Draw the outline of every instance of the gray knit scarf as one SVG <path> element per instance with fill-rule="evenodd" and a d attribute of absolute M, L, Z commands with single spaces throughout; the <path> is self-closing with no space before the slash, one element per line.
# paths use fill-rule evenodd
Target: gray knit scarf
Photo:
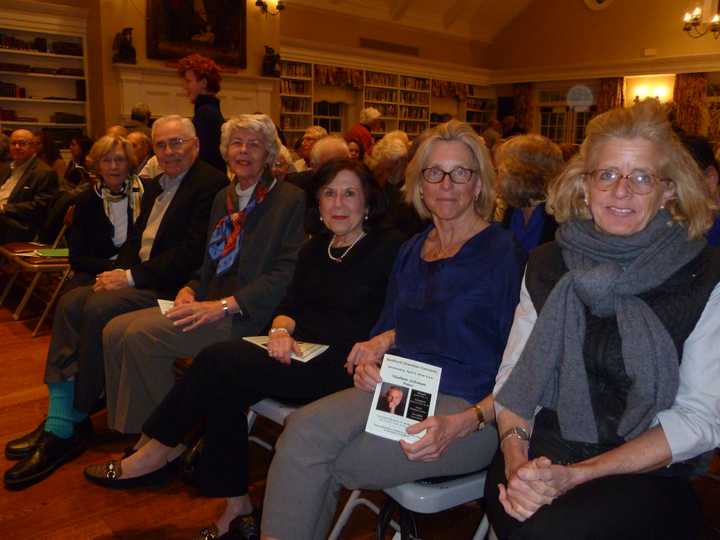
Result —
<path fill-rule="evenodd" d="M 597 444 L 598 432 L 593 412 L 583 354 L 586 324 L 585 305 L 597 317 L 617 317 L 625 370 L 632 382 L 625 410 L 618 427 L 618 435 L 630 440 L 648 429 L 657 412 L 671 406 L 677 393 L 679 376 L 677 351 L 673 340 L 654 312 L 638 295 L 659 286 L 678 270 L 695 258 L 706 245 L 705 240 L 688 241 L 686 227 L 672 221 L 667 211 L 661 209 L 642 232 L 629 236 L 613 236 L 598 231 L 591 220 L 570 221 L 559 228 L 556 238 L 569 271 L 557 283 L 547 298 L 525 347 L 508 380 L 497 395 L 497 402 L 527 419 L 532 419 L 536 405 L 556 410 L 563 439 Z"/>

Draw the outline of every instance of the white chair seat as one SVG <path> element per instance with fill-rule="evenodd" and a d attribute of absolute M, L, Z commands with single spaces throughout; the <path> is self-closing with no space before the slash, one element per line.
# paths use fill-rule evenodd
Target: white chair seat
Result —
<path fill-rule="evenodd" d="M 478 473 L 453 479 L 448 481 L 431 484 L 412 482 L 386 489 L 383 491 L 403 507 L 414 512 L 425 514 L 440 512 L 468 502 L 484 498 L 484 490 L 486 473 L 483 471 Z"/>

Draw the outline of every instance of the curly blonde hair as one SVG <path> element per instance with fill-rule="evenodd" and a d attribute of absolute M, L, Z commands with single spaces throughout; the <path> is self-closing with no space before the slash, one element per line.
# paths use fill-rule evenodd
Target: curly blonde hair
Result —
<path fill-rule="evenodd" d="M 682 223 L 687 227 L 689 239 L 700 238 L 713 224 L 715 208 L 702 172 L 694 160 L 681 143 L 672 128 L 664 108 L 657 100 L 648 99 L 629 108 L 613 109 L 594 118 L 588 125 L 585 139 L 578 154 L 573 157 L 564 170 L 550 185 L 548 191 L 548 209 L 560 223 L 572 219 L 592 219 L 585 201 L 585 181 L 588 171 L 593 170 L 599 148 L 612 139 L 627 139 L 642 138 L 654 144 L 662 158 L 657 167 L 657 175 L 672 182 L 676 196 L 664 204 L 674 221 Z"/>
<path fill-rule="evenodd" d="M 455 120 L 451 120 L 428 130 L 422 134 L 422 141 L 412 159 L 407 166 L 404 185 L 406 202 L 414 206 L 419 215 L 423 218 L 430 218 L 431 214 L 423 202 L 421 194 L 423 180 L 422 171 L 427 165 L 428 159 L 433 147 L 438 141 L 451 142 L 455 141 L 463 143 L 469 150 L 473 158 L 473 167 L 476 171 L 476 177 L 481 186 L 479 194 L 474 203 L 474 211 L 483 219 L 490 220 L 493 214 L 495 199 L 495 191 L 493 187 L 495 182 L 495 172 L 487 149 L 482 139 L 472 128 L 469 124 Z"/>

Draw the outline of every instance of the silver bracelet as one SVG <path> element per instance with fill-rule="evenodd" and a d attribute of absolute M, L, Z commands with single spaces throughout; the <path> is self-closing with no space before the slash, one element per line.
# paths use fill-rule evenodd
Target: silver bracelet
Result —
<path fill-rule="evenodd" d="M 225 317 L 228 317 L 230 314 L 229 308 L 227 300 L 223 298 L 220 301 L 222 305 Z"/>

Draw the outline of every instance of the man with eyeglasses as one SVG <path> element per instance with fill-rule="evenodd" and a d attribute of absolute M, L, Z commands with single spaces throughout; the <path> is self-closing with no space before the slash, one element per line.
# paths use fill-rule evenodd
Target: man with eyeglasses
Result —
<path fill-rule="evenodd" d="M 10 139 L 10 155 L 13 161 L 0 167 L 0 243 L 28 241 L 33 239 L 39 231 L 45 219 L 48 206 L 53 199 L 58 189 L 58 179 L 56 173 L 35 156 L 35 148 L 33 144 L 33 134 L 24 128 L 12 132 Z"/>
<path fill-rule="evenodd" d="M 174 298 L 181 287 L 186 284 L 202 262 L 212 201 L 218 191 L 228 184 L 225 175 L 198 159 L 199 145 L 192 121 L 174 114 L 159 119 L 153 125 L 153 145 L 164 174 L 146 182 L 141 211 L 132 236 L 127 239 L 116 261 L 116 269 L 99 274 L 93 286 L 75 288 L 61 297 L 57 307 L 47 359 L 45 379 L 49 389 L 49 408 L 47 418 L 32 432 L 7 444 L 6 457 L 21 460 L 4 474 L 5 485 L 10 489 L 22 489 L 42 480 L 63 464 L 83 452 L 92 433 L 92 426 L 88 415 L 98 409 L 105 385 L 102 332 L 106 324 L 116 316 L 136 310 L 156 306 L 159 298 Z"/>

